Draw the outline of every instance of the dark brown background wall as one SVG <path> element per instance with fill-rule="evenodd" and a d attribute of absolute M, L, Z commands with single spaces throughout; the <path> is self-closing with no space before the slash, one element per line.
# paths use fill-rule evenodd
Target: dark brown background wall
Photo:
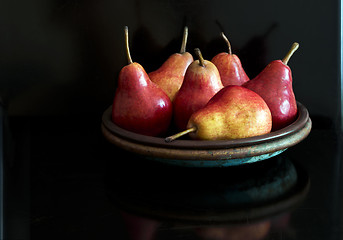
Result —
<path fill-rule="evenodd" d="M 188 24 L 189 30 L 188 50 L 192 53 L 195 47 L 199 47 L 206 59 L 211 59 L 216 53 L 227 50 L 225 45 L 221 40 L 219 34 L 222 29 L 230 39 L 234 52 L 240 57 L 249 76 L 253 77 L 270 61 L 283 58 L 294 40 L 300 42 L 300 47 L 288 64 L 293 69 L 294 89 L 298 100 L 305 104 L 313 115 L 320 115 L 337 121 L 339 102 L 339 8 L 339 1 L 318 1 L 300 0 L 278 1 L 264 0 L 260 1 L 186 0 L 122 0 L 118 1 L 98 0 L 56 0 L 14 1 L 4 0 L 0 9 L 0 94 L 7 104 L 10 115 L 76 115 L 99 114 L 112 102 L 118 73 L 126 63 L 123 32 L 124 25 L 129 25 L 131 50 L 133 60 L 139 62 L 149 71 L 154 70 L 171 54 L 179 50 L 183 26 Z"/>

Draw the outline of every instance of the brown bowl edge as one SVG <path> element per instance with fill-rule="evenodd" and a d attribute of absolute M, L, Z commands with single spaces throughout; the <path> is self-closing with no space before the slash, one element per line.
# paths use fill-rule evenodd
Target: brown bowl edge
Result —
<path fill-rule="evenodd" d="M 105 128 L 110 132 L 115 135 L 119 137 L 127 140 L 145 145 L 167 148 L 188 149 L 213 149 L 230 148 L 246 146 L 257 144 L 274 140 L 291 134 L 301 129 L 306 123 L 308 121 L 309 115 L 308 111 L 304 105 L 297 101 L 298 112 L 298 116 L 296 120 L 291 124 L 279 130 L 266 134 L 258 136 L 241 139 L 225 140 L 218 140 L 214 141 L 208 140 L 197 140 L 179 139 L 169 143 L 165 142 L 164 137 L 153 137 L 135 133 L 124 129 L 112 122 L 111 118 L 112 106 L 109 106 L 104 112 L 102 116 L 102 123 Z"/>

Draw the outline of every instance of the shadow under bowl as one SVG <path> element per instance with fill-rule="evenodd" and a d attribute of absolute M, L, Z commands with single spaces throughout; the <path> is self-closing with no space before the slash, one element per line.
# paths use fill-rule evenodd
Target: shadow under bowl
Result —
<path fill-rule="evenodd" d="M 111 121 L 112 106 L 105 110 L 103 114 L 101 127 L 104 137 L 111 143 L 125 150 L 139 155 L 148 159 L 168 164 L 187 167 L 217 167 L 232 166 L 256 162 L 270 158 L 279 154 L 302 141 L 309 135 L 312 127 L 312 123 L 307 108 L 299 102 L 297 102 L 298 110 L 298 117 L 293 123 L 282 129 L 266 134 L 258 136 L 241 139 L 211 141 L 209 140 L 192 140 L 180 139 L 167 143 L 163 137 L 155 137 L 138 134 L 121 128 Z"/>

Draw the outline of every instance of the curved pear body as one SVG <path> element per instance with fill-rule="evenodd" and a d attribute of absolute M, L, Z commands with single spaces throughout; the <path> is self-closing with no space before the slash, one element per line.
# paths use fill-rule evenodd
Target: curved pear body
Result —
<path fill-rule="evenodd" d="M 270 132 L 272 127 L 272 119 L 270 111 L 267 105 L 259 95 L 250 90 L 240 86 L 227 86 L 218 92 L 208 103 L 205 107 L 199 110 L 192 115 L 187 125 L 187 128 L 196 127 L 197 131 L 190 133 L 190 137 L 194 139 L 207 140 L 223 140 L 244 138 L 262 135 Z"/>
<path fill-rule="evenodd" d="M 164 62 L 160 68 L 148 74 L 151 80 L 155 83 L 161 88 L 162 88 L 172 101 L 174 100 L 176 94 L 179 90 L 181 86 L 184 79 L 185 73 L 189 65 L 193 62 L 193 58 L 191 54 L 187 52 L 181 53 L 177 53 L 173 54 Z"/>
<path fill-rule="evenodd" d="M 273 131 L 280 129 L 292 123 L 296 119 L 297 115 L 297 105 L 295 97 L 292 86 L 292 76 L 291 69 L 285 64 L 280 60 L 273 61 L 259 74 L 256 77 L 245 84 L 243 86 L 257 93 L 264 99 L 271 111 L 273 119 Z"/>
<path fill-rule="evenodd" d="M 191 115 L 196 111 L 205 106 L 210 99 L 221 89 L 223 88 L 219 73 L 217 69 L 214 64 L 209 61 L 204 60 L 206 66 L 201 66 L 199 60 L 195 60 L 187 69 L 183 83 L 175 98 L 173 103 L 174 119 L 176 127 L 180 130 L 184 130 Z"/>
<path fill-rule="evenodd" d="M 246 82 L 250 80 L 243 68 L 240 60 L 237 55 L 224 52 L 218 54 L 210 61 L 214 64 L 215 64 L 220 74 L 221 79 L 224 86 L 232 85 L 236 85 L 240 86 Z"/>
<path fill-rule="evenodd" d="M 170 124 L 172 113 L 172 104 L 169 98 L 162 89 L 152 82 L 150 80 L 143 67 L 137 63 L 132 63 L 124 67 L 123 67 L 119 74 L 118 81 L 118 86 L 116 90 L 112 108 L 112 121 L 119 126 L 127 130 L 144 135 L 157 136 L 166 132 Z"/>

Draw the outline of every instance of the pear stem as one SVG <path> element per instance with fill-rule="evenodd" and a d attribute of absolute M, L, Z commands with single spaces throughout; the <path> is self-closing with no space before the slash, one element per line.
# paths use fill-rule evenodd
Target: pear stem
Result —
<path fill-rule="evenodd" d="M 125 40 L 126 52 L 129 65 L 130 64 L 132 64 L 133 63 L 130 52 L 129 47 L 129 37 L 128 30 L 128 26 L 126 26 L 124 27 L 125 35 Z"/>
<path fill-rule="evenodd" d="M 186 47 L 188 36 L 188 28 L 186 25 L 184 29 L 182 43 L 180 51 L 181 54 L 186 52 Z"/>
<path fill-rule="evenodd" d="M 295 51 L 299 48 L 299 44 L 296 42 L 294 42 L 291 47 L 289 51 L 283 59 L 282 61 L 286 66 L 288 62 L 291 57 Z"/>
<path fill-rule="evenodd" d="M 226 42 L 228 46 L 228 52 L 231 56 L 232 55 L 232 51 L 230 42 L 226 36 L 225 35 L 223 31 L 221 34 L 222 37 Z"/>
<path fill-rule="evenodd" d="M 196 127 L 192 127 L 192 128 L 187 129 L 183 131 L 173 135 L 166 138 L 165 137 L 165 142 L 169 143 L 170 142 L 176 140 L 176 139 L 181 137 L 189 133 L 197 131 L 197 128 Z"/>
<path fill-rule="evenodd" d="M 194 50 L 199 60 L 199 65 L 203 67 L 205 67 L 205 61 L 203 57 L 199 48 L 195 48 L 195 50 Z"/>

